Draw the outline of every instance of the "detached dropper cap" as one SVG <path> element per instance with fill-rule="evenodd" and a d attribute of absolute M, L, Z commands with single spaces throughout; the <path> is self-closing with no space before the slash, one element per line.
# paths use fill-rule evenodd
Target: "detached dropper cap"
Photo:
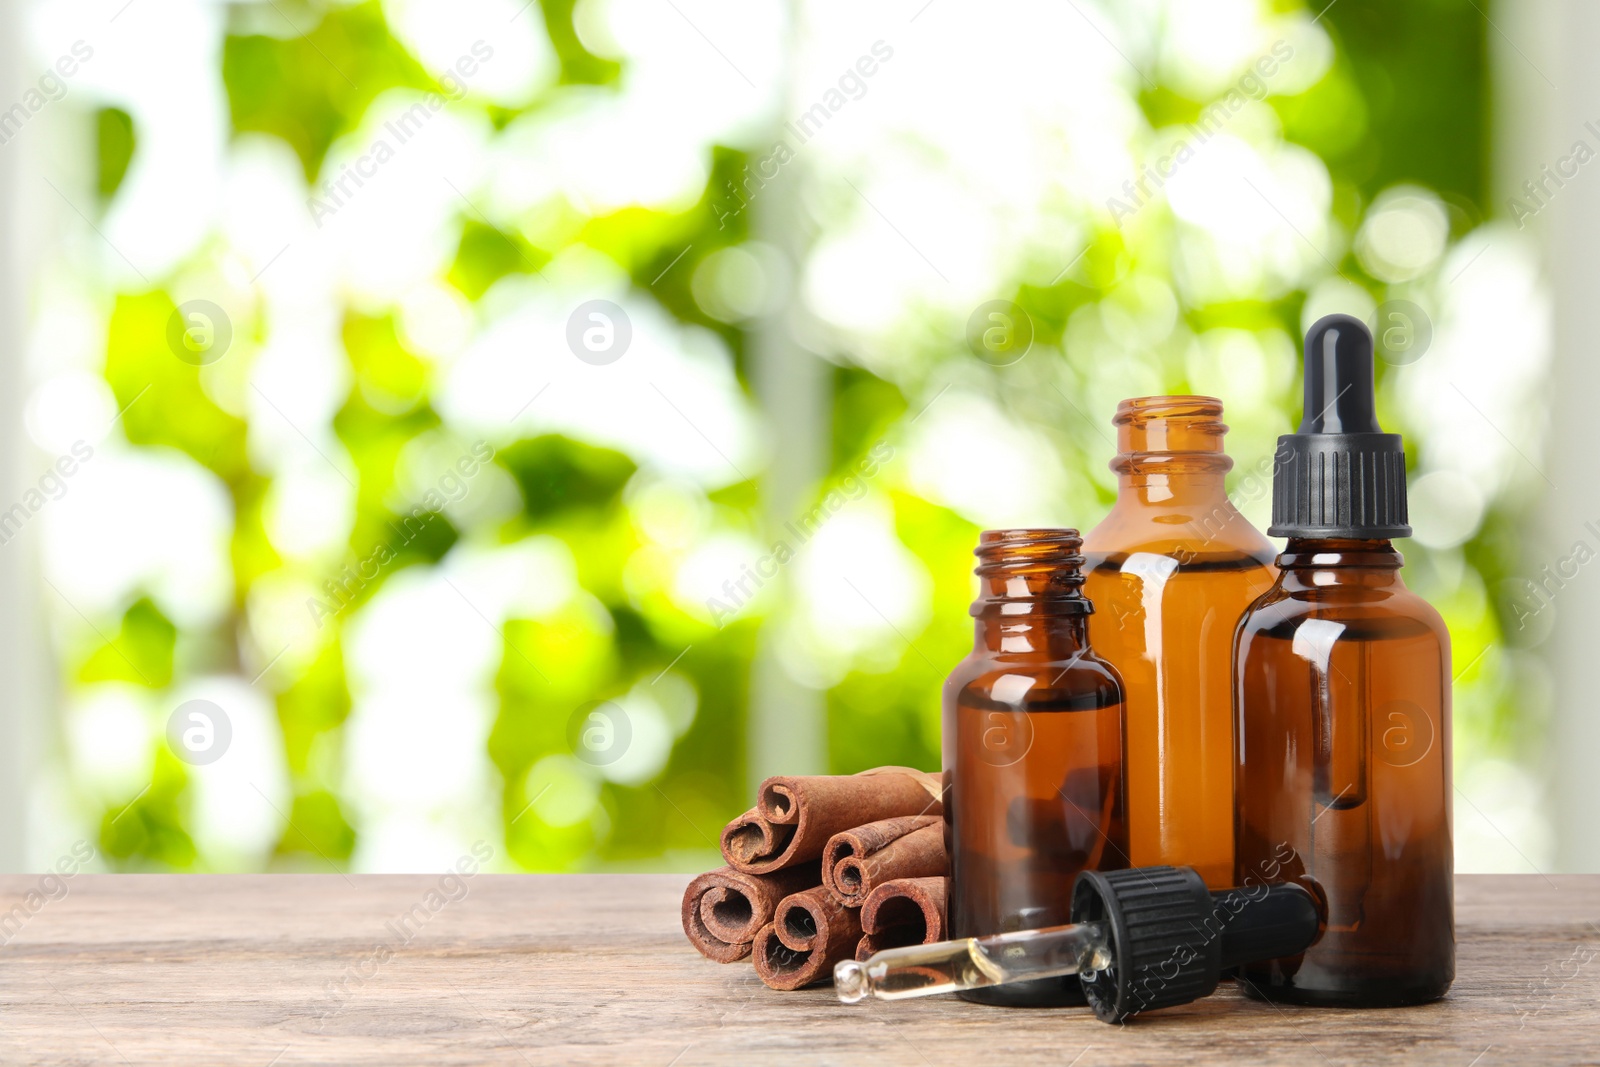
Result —
<path fill-rule="evenodd" d="M 1074 923 L 1099 922 L 1108 925 L 1111 964 L 1100 971 L 1078 973 L 1087 1000 L 1100 1020 L 1115 1024 L 1144 1011 L 1187 1003 L 1212 994 L 1223 975 L 1242 964 L 1298 956 L 1320 936 L 1321 913 L 1310 892 L 1292 882 L 1211 892 L 1192 867 L 1148 867 L 1107 872 L 1085 871 L 1077 875 L 1072 892 L 1071 917 Z"/>
<path fill-rule="evenodd" d="M 1280 537 L 1382 540 L 1412 535 L 1408 523 L 1404 446 L 1400 435 L 1384 433 L 1376 418 L 1374 348 L 1371 334 L 1361 321 L 1346 315 L 1330 315 L 1316 321 L 1305 336 L 1304 415 L 1296 433 L 1280 437 L 1276 458 L 1271 536 Z"/>

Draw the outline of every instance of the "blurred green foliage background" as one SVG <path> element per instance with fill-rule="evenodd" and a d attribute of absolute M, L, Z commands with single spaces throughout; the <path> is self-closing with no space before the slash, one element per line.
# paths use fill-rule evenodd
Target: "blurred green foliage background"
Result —
<path fill-rule="evenodd" d="M 959 21 L 983 14 L 897 8 L 830 51 L 839 11 L 778 6 L 772 52 L 749 54 L 729 43 L 720 7 L 696 8 L 682 63 L 779 82 L 775 102 L 703 151 L 704 187 L 693 201 L 604 205 L 553 195 L 533 207 L 506 207 L 491 173 L 453 200 L 451 249 L 437 275 L 478 331 L 577 252 L 605 258 L 625 281 L 629 309 L 647 305 L 721 355 L 760 429 L 771 425 L 755 384 L 764 336 L 789 330 L 823 366 L 825 428 L 804 513 L 888 441 L 896 456 L 832 522 L 871 518 L 898 543 L 884 549 L 906 603 L 823 639 L 848 595 L 798 563 L 723 627 L 697 606 L 780 536 L 763 510 L 770 455 L 798 444 L 773 439 L 739 454 L 733 480 L 665 476 L 652 456 L 547 420 L 564 384 L 494 434 L 440 405 L 451 363 L 419 349 L 408 311 L 361 294 L 338 295 L 345 396 L 326 427 L 295 426 L 300 438 L 328 442 L 354 506 L 337 558 L 287 555 L 268 529 L 275 474 L 252 441 L 273 408 L 238 402 L 252 361 L 284 326 L 251 279 L 298 271 L 295 248 L 222 287 L 235 341 L 218 363 L 198 368 L 173 357 L 166 330 L 197 271 L 226 275 L 228 235 L 214 232 L 163 276 L 103 275 L 104 371 L 129 449 L 179 453 L 222 488 L 230 514 L 227 610 L 187 625 L 146 589 L 88 628 L 59 603 L 58 648 L 69 701 L 108 686 L 136 692 L 148 733 L 157 739 L 187 682 L 228 674 L 267 698 L 284 786 L 255 789 L 277 814 L 260 845 L 227 850 L 197 838 L 197 770 L 154 742 L 141 781 L 101 779 L 69 742 L 62 760 L 63 821 L 90 819 L 102 852 L 118 869 L 339 868 L 434 862 L 430 847 L 362 851 L 384 814 L 354 774 L 352 628 L 392 585 L 446 566 L 469 546 L 530 547 L 569 561 L 574 590 L 535 610 L 479 611 L 493 647 L 488 727 L 474 745 L 484 787 L 437 818 L 446 841 L 484 834 L 504 843 L 503 863 L 529 870 L 705 866 L 721 824 L 747 806 L 753 661 L 764 636 L 790 648 L 790 675 L 825 693 L 827 763 L 837 773 L 882 764 L 937 766 L 940 682 L 970 646 L 971 551 L 982 524 L 1043 519 L 1088 530 L 1113 500 L 1108 417 L 1122 392 L 1220 392 L 1229 408 L 1238 485 L 1299 413 L 1297 337 L 1314 315 L 1410 299 L 1431 315 L 1433 364 L 1472 342 L 1448 292 L 1474 252 L 1492 262 L 1515 244 L 1489 222 L 1487 21 L 1469 0 L 1340 0 L 1319 13 L 1290 2 L 1232 5 L 1231 23 L 1290 38 L 1316 77 L 1248 104 L 1226 135 L 1267 159 L 1311 160 L 1308 208 L 1252 203 L 1265 222 L 1226 247 L 1195 198 L 1157 198 L 1120 226 L 1105 208 L 1130 166 L 1100 185 L 1064 173 L 1049 212 L 1024 199 L 1009 208 L 1038 242 L 1003 248 L 995 284 L 908 295 L 899 310 L 842 322 L 803 263 L 783 308 L 733 313 L 740 269 L 780 247 L 818 255 L 836 230 L 869 227 L 898 254 L 929 240 L 871 180 L 897 140 L 915 180 L 962 171 L 958 153 L 898 126 L 888 84 L 922 49 L 930 67 L 961 65 Z M 384 3 L 365 1 L 228 7 L 216 53 L 193 59 L 219 67 L 229 142 L 272 137 L 292 149 L 308 201 L 336 174 L 336 145 L 366 138 L 375 103 L 394 91 L 450 92 L 437 70 L 396 35 Z M 1406 548 L 1412 583 L 1444 611 L 1456 643 L 1458 763 L 1518 766 L 1529 758 L 1529 708 L 1512 698 L 1529 673 L 1491 600 L 1531 500 L 1512 459 L 1496 467 L 1466 520 L 1429 521 L 1438 493 L 1417 496 L 1420 538 Z M 1179 5 L 1149 3 L 1054 13 L 1065 57 L 1096 54 L 1105 112 L 1134 159 L 1201 118 L 1246 67 L 1199 76 L 1183 64 Z M 550 77 L 515 101 L 472 90 L 445 106 L 502 147 L 489 167 L 511 168 L 521 128 L 630 91 L 629 5 L 543 0 L 521 15 L 554 59 Z M 785 128 L 878 35 L 896 45 L 851 122 L 888 112 L 863 147 L 829 126 L 793 175 L 804 210 L 790 223 L 762 203 L 730 215 L 728 204 Z M 1030 516 L 938 491 L 938 433 L 977 409 L 1024 436 L 1014 450 L 1053 455 Z M 445 467 L 479 438 L 493 442 L 492 484 L 516 490 L 509 508 L 440 507 L 402 544 L 394 536 L 418 502 L 406 450 L 443 436 Z M 384 543 L 395 557 L 361 582 L 303 650 L 278 659 L 253 604 L 287 574 L 323 598 L 326 578 L 367 559 Z M 94 217 L 113 211 L 146 152 L 167 151 L 109 91 L 92 116 Z M 636 744 L 660 746 L 660 758 L 624 775 L 573 757 L 574 714 L 608 699 L 631 709 Z M 1019 364 L 993 367 L 967 349 L 962 330 L 975 296 L 1015 300 L 1033 320 L 1035 346 Z M 1415 474 L 1463 478 L 1403 381 L 1424 362 L 1380 367 L 1385 425 L 1407 434 Z M 724 563 L 701 593 L 685 594 L 680 574 L 697 550 Z M 1097 118 L 1078 116 L 1038 135 L 1068 155 Z M 663 165 L 644 141 L 617 165 L 645 170 Z M 1396 246 L 1373 215 L 1402 198 Z M 441 702 L 424 729 L 451 731 L 461 710 Z M 1266 496 L 1241 488 L 1246 514 L 1264 520 Z M 431 147 L 386 167 L 423 167 Z M 662 425 L 703 416 L 660 408 Z M 526 359 L 571 362 L 559 347 Z M 764 69 L 787 52 L 782 76 Z"/>

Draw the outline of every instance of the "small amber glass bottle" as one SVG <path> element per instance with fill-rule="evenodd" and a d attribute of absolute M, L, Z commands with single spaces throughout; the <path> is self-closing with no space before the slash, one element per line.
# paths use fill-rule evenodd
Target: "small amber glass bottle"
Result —
<path fill-rule="evenodd" d="M 985 531 L 976 552 L 981 589 L 970 611 L 976 621 L 975 650 L 955 668 L 945 685 L 943 715 L 946 839 L 952 865 L 948 907 L 950 936 L 962 938 L 1069 923 L 1072 882 L 1082 869 L 1115 869 L 1127 866 L 1123 776 L 1123 687 L 1114 669 L 1090 648 L 1086 623 L 1093 606 L 1082 594 L 1081 537 L 1070 528 Z M 989 1004 L 1040 1005 L 1084 1004 L 1080 982 L 1069 976 L 968 991 L 962 996 Z"/>
<path fill-rule="evenodd" d="M 1374 413 L 1372 340 L 1363 323 L 1342 315 L 1317 321 L 1306 338 L 1305 417 L 1297 433 L 1280 439 L 1271 534 L 1289 538 L 1278 582 L 1240 621 L 1235 641 L 1237 872 L 1240 882 L 1298 880 L 1322 899 L 1327 913 L 1322 937 L 1299 957 L 1241 966 L 1240 983 L 1248 994 L 1296 1003 L 1356 1007 L 1421 1003 L 1443 996 L 1454 977 L 1449 635 L 1439 613 L 1405 587 L 1391 538 L 1408 536 L 1403 445 L 1398 435 L 1382 433 Z"/>
<path fill-rule="evenodd" d="M 1126 687 L 1128 817 L 1132 864 L 1191 866 L 1214 890 L 1233 886 L 1233 724 L 1230 658 L 1234 628 L 1246 607 L 1274 584 L 1273 545 L 1237 510 L 1225 491 L 1224 476 L 1233 463 L 1223 452 L 1222 402 L 1203 396 L 1153 396 L 1122 401 L 1115 416 L 1119 453 L 1110 465 L 1119 476 L 1119 495 L 1111 512 L 1085 537 L 1085 592 L 1097 608 L 1089 626 L 1093 647 L 1116 667 Z"/>

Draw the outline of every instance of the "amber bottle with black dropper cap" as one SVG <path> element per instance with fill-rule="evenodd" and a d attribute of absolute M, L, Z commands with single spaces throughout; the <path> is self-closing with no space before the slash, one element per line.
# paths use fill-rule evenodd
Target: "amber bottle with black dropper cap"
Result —
<path fill-rule="evenodd" d="M 1426 1002 L 1444 995 L 1454 978 L 1453 878 L 1449 636 L 1439 613 L 1404 586 L 1393 538 L 1408 536 L 1404 450 L 1399 435 L 1382 433 L 1375 414 L 1373 340 L 1360 320 L 1336 314 L 1315 322 L 1306 338 L 1304 416 L 1298 432 L 1279 439 L 1271 535 L 1288 538 L 1277 584 L 1240 619 L 1234 650 L 1236 731 L 1236 876 L 1299 881 L 1325 901 L 1327 922 L 1321 939 L 1299 956 L 1240 967 L 1240 985 L 1249 994 L 1294 1003 L 1340 1006 L 1386 1006 Z"/>
<path fill-rule="evenodd" d="M 1071 528 L 984 531 L 977 549 L 980 591 L 970 610 L 975 622 L 975 647 L 945 682 L 943 716 L 944 814 L 951 875 L 947 904 L 950 936 L 962 938 L 1018 931 L 1070 922 L 1071 885 L 1080 871 L 1118 869 L 1128 866 L 1123 783 L 1123 689 L 1116 671 L 1090 647 L 1086 622 L 1093 608 L 1082 592 L 1081 537 Z M 1055 977 L 963 992 L 965 999 L 1017 1006 L 1084 1004 L 1082 985 L 1071 977 Z"/>
<path fill-rule="evenodd" d="M 1234 629 L 1243 611 L 1275 582 L 1274 547 L 1234 506 L 1223 481 L 1233 464 L 1222 448 L 1226 427 L 1221 400 L 1205 396 L 1153 396 L 1124 400 L 1116 411 L 1118 496 L 1110 513 L 1085 538 L 1085 591 L 1096 607 L 1089 626 L 1094 647 L 1120 671 L 1126 691 L 1128 814 L 1131 863 L 1135 866 L 1172 865 L 1193 867 L 1214 890 L 1233 885 L 1233 726 L 1230 657 Z"/>

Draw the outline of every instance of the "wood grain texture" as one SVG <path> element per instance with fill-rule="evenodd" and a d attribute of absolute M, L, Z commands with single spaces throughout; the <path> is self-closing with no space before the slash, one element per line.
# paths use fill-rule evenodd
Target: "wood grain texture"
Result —
<path fill-rule="evenodd" d="M 826 989 L 781 994 L 762 987 L 749 964 L 718 965 L 702 958 L 683 940 L 678 911 L 688 875 L 476 876 L 459 900 L 411 911 L 441 886 L 437 876 L 78 876 L 20 926 L 5 924 L 0 951 L 0 1063 L 6 1064 L 479 1064 L 634 1064 L 650 1067 L 753 1063 L 912 1064 L 924 1065 L 1296 1063 L 1326 1067 L 1407 1062 L 1468 1065 L 1596 1063 L 1600 1058 L 1600 876 L 1464 876 L 1458 879 L 1459 970 L 1448 999 L 1422 1008 L 1366 1012 L 1279 1007 L 1243 999 L 1233 990 L 1114 1029 L 1094 1021 L 1084 1009 L 1037 1011 L 984 1007 L 946 998 L 844 1007 Z M 37 876 L 0 877 L 0 910 L 22 904 Z M 395 925 L 408 911 L 415 915 L 407 942 Z"/>

